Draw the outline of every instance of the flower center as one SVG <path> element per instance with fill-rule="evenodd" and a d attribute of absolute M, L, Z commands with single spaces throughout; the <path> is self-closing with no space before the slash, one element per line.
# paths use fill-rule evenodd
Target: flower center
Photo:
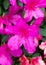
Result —
<path fill-rule="evenodd" d="M 22 28 L 21 30 L 20 28 L 20 31 L 23 38 L 23 36 L 26 37 L 28 33 L 27 30 L 26 30 Z"/>
<path fill-rule="evenodd" d="M 34 9 L 34 3 L 29 3 L 28 6 L 29 11 L 30 9 Z"/>
<path fill-rule="evenodd" d="M 34 10 L 36 6 L 38 3 L 33 1 L 33 2 L 30 3 L 25 6 L 25 9 L 32 10 Z"/>

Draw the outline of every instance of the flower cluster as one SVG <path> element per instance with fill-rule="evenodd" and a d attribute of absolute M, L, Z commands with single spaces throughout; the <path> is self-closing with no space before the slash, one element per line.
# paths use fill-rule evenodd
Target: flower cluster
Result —
<path fill-rule="evenodd" d="M 9 8 L 8 13 L 6 14 L 2 14 L 4 15 L 0 16 L 0 34 L 3 35 L 8 35 L 8 38 L 6 43 L 5 41 L 2 45 L 1 43 L 0 50 L 0 64 L 3 65 L 12 65 L 13 62 L 12 57 L 12 56 L 16 57 L 20 57 L 24 53 L 22 47 L 24 47 L 24 49 L 25 49 L 27 53 L 32 54 L 36 52 L 38 45 L 39 47 L 40 49 L 44 50 L 44 54 L 46 59 L 46 42 L 44 42 L 39 46 L 39 40 L 43 39 L 42 38 L 41 34 L 39 33 L 40 27 L 41 24 L 44 18 L 44 11 L 40 8 L 46 8 L 46 0 L 39 0 L 41 1 L 37 0 L 20 0 L 18 1 L 24 5 L 22 6 L 19 5 L 17 0 L 9 0 L 10 5 Z M 30 64 L 29 61 L 24 55 L 23 57 L 18 60 L 22 63 L 19 65 L 45 65 L 44 61 L 43 61 L 41 56 L 35 57 L 30 59 Z"/>
<path fill-rule="evenodd" d="M 44 61 L 43 61 L 41 56 L 37 56 L 37 57 L 30 58 L 30 59 L 29 61 L 25 55 L 23 55 L 20 59 L 19 57 L 20 65 L 45 65 Z"/>

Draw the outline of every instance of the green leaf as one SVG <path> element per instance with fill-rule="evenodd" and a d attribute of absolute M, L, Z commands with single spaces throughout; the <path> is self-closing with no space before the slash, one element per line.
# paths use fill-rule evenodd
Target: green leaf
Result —
<path fill-rule="evenodd" d="M 1 5 L 0 8 L 0 15 L 2 15 L 3 11 Z"/>
<path fill-rule="evenodd" d="M 41 8 L 41 11 L 42 9 L 45 13 L 45 8 Z"/>
<path fill-rule="evenodd" d="M 43 36 L 42 41 L 45 41 L 46 39 L 46 37 L 44 37 Z"/>
<path fill-rule="evenodd" d="M 17 2 L 19 6 L 23 7 L 23 3 L 22 3 L 18 0 L 18 2 Z"/>
<path fill-rule="evenodd" d="M 42 36 L 46 36 L 46 29 L 42 29 L 41 27 L 40 32 L 40 33 Z"/>
<path fill-rule="evenodd" d="M 32 57 L 40 56 L 40 53 L 37 52 L 33 54 Z"/>
<path fill-rule="evenodd" d="M 7 10 L 8 9 L 10 4 L 9 5 L 9 0 L 4 0 L 3 5 L 4 9 Z"/>
<path fill-rule="evenodd" d="M 1 43 L 3 43 L 7 41 L 8 37 L 8 35 L 4 35 L 6 36 L 3 36 Z"/>

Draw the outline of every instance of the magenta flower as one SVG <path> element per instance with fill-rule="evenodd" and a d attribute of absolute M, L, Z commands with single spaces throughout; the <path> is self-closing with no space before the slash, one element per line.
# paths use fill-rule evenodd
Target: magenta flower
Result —
<path fill-rule="evenodd" d="M 0 46 L 0 64 L 3 65 L 12 65 L 12 60 L 11 55 L 15 57 L 18 57 L 22 55 L 22 51 L 21 48 L 17 50 L 11 51 L 5 43 L 4 45 Z"/>
<path fill-rule="evenodd" d="M 17 30 L 15 28 L 18 23 L 22 21 L 22 17 L 21 19 L 20 15 L 15 15 L 13 16 L 9 16 L 12 18 L 7 19 L 8 23 L 6 23 L 5 32 L 7 34 L 15 34 L 15 30 Z M 13 25 L 12 26 L 12 24 L 13 24 Z"/>
<path fill-rule="evenodd" d="M 17 23 L 22 21 L 22 17 L 21 19 L 20 15 L 11 15 L 9 14 L 3 17 L 5 18 L 3 20 L 1 16 L 0 21 L 1 19 L 0 26 L 0 33 L 3 34 L 15 34 L 15 31 L 14 33 L 16 24 L 19 24 Z M 5 28 L 4 25 L 3 24 L 5 24 Z"/>
<path fill-rule="evenodd" d="M 0 47 L 0 64 L 3 65 L 12 65 L 12 60 L 9 53 L 7 49 L 7 47 L 8 46 L 4 45 Z"/>
<path fill-rule="evenodd" d="M 9 11 L 6 15 L 0 16 L 0 21 L 1 19 L 0 24 L 0 33 L 3 34 L 14 34 L 14 30 L 16 29 L 14 29 L 16 24 L 20 21 L 21 21 L 22 17 L 21 19 L 20 15 L 16 14 L 21 8 L 18 6 L 19 7 L 10 6 Z M 18 22 L 18 20 L 19 20 L 19 21 Z M 5 25 L 5 26 L 4 27 L 4 25 Z"/>
<path fill-rule="evenodd" d="M 28 26 L 25 22 L 20 22 L 16 25 L 15 30 L 16 28 L 15 33 L 15 35 L 10 38 L 8 42 L 8 46 L 11 50 L 15 50 L 19 49 L 22 45 L 23 44 L 25 49 L 29 52 L 27 53 L 34 53 L 38 44 L 37 37 L 39 34 L 39 28 L 35 25 Z M 37 41 L 37 42 L 36 43 L 36 41 Z"/>
<path fill-rule="evenodd" d="M 21 8 L 20 6 L 14 7 L 16 6 L 10 6 L 9 11 L 7 14 L 2 16 L 2 20 L 3 20 L 5 25 L 10 25 L 14 24 L 15 25 L 17 20 L 18 20 L 19 17 L 20 19 L 20 15 L 16 14 Z"/>
<path fill-rule="evenodd" d="M 35 19 L 42 17 L 44 17 L 44 14 L 42 10 L 40 10 L 40 8 L 45 7 L 46 7 L 46 0 L 39 0 L 41 1 L 37 0 L 20 0 L 21 2 L 25 4 L 24 7 L 25 13 L 24 18 L 28 21 L 29 21 L 33 18 L 31 17 L 35 17 Z"/>

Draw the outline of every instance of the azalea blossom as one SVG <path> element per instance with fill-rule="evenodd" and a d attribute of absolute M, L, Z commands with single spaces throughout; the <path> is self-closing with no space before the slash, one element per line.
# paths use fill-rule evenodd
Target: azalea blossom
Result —
<path fill-rule="evenodd" d="M 11 16 L 11 18 L 7 19 L 8 23 L 6 24 L 5 31 L 6 34 L 15 34 L 15 31 L 16 29 L 15 30 L 17 24 L 23 20 L 22 17 L 20 15 L 14 15 L 14 16 Z M 8 23 L 9 23 L 9 24 Z M 8 24 L 8 25 L 7 25 Z M 13 24 L 13 25 L 12 25 Z"/>
<path fill-rule="evenodd" d="M 22 8 L 18 6 L 19 7 L 11 6 L 10 5 L 9 10 L 7 14 L 3 14 L 1 18 L 2 18 L 4 24 L 6 25 L 10 25 L 14 24 L 15 25 L 17 20 L 21 17 L 19 16 L 21 15 L 15 14 Z"/>
<path fill-rule="evenodd" d="M 4 33 L 4 34 L 14 34 L 14 31 L 15 31 L 15 26 L 16 26 L 16 24 L 18 24 L 18 22 L 21 22 L 22 21 L 22 19 L 20 15 L 12 15 L 11 17 L 10 15 L 7 16 L 7 14 L 4 19 L 2 19 L 2 16 L 0 20 L 1 20 L 1 24 L 0 24 L 0 31 L 2 31 L 2 33 Z M 4 24 L 5 24 L 5 27 L 4 27 Z M 2 23 L 2 21 L 4 22 Z M 2 31 L 2 30 L 4 30 Z M 4 31 L 4 32 L 3 32 Z"/>
<path fill-rule="evenodd" d="M 23 55 L 23 56 L 19 58 L 20 64 L 21 65 L 29 65 L 29 61 L 25 55 Z"/>
<path fill-rule="evenodd" d="M 19 58 L 20 64 L 21 65 L 45 65 L 44 61 L 43 61 L 41 56 L 37 56 L 37 57 L 30 58 L 30 60 L 28 60 L 28 59 L 24 54 L 23 56 Z"/>
<path fill-rule="evenodd" d="M 12 51 L 8 48 L 7 44 L 4 44 L 2 46 L 0 46 L 0 63 L 1 65 L 12 65 L 12 63 L 13 61 L 11 57 L 14 56 L 14 57 L 18 57 L 22 55 L 22 51 L 21 48 L 17 50 Z M 11 55 L 12 55 L 12 56 Z"/>
<path fill-rule="evenodd" d="M 44 56 L 46 59 L 46 41 L 44 42 L 42 42 L 39 46 L 40 49 L 43 50 L 44 50 Z"/>
<path fill-rule="evenodd" d="M 45 65 L 44 61 L 43 61 L 41 56 L 39 56 L 32 58 L 30 61 L 30 65 Z"/>
<path fill-rule="evenodd" d="M 12 64 L 12 60 L 10 55 L 7 49 L 6 50 L 6 45 L 2 45 L 4 46 L 0 46 L 0 64 L 3 65 L 11 65 Z"/>
<path fill-rule="evenodd" d="M 24 21 L 23 22 L 19 22 L 16 26 L 15 29 L 17 29 L 13 32 L 15 32 L 15 35 L 11 37 L 8 41 L 8 47 L 12 50 L 19 49 L 22 45 L 23 44 L 25 49 L 29 52 L 27 53 L 34 53 L 36 50 L 36 48 L 38 44 L 37 36 L 39 35 L 39 28 L 35 25 L 28 26 Z"/>
<path fill-rule="evenodd" d="M 20 7 L 14 7 L 14 6 L 10 6 L 9 11 L 6 15 L 3 14 L 2 16 L 0 16 L 0 32 L 1 34 L 13 34 L 13 30 L 16 24 L 22 19 L 20 16 L 20 15 L 16 14 L 20 10 Z M 12 29 L 10 30 L 10 29 Z M 12 10 L 12 11 L 11 11 Z M 19 20 L 19 21 L 18 20 Z M 12 30 L 12 31 L 11 31 Z"/>
<path fill-rule="evenodd" d="M 25 15 L 24 13 L 24 18 L 28 21 L 30 21 L 32 18 L 33 17 L 36 19 L 42 17 L 44 17 L 44 12 L 41 10 L 39 9 L 44 7 L 45 9 L 46 5 L 46 0 L 39 0 L 41 1 L 37 0 L 21 0 L 19 1 L 25 4 L 24 7 Z"/>
<path fill-rule="evenodd" d="M 3 20 L 1 16 L 0 19 L 1 20 L 0 24 L 1 22 L 0 27 L 0 31 L 1 33 L 5 34 L 3 33 L 8 34 L 15 34 L 15 30 L 17 29 L 14 29 L 19 27 L 16 27 L 16 23 L 17 24 L 20 22 L 24 23 L 22 21 L 24 21 L 25 23 L 25 21 L 20 15 L 16 15 L 12 14 L 9 13 L 8 15 L 4 16 Z M 34 24 L 32 28 L 32 25 L 29 26 L 33 29 L 34 33 L 35 32 L 33 28 L 34 28 L 35 24 L 37 26 L 35 27 L 40 27 L 40 26 L 42 22 L 43 18 L 37 18 L 39 19 L 35 20 L 33 24 Z M 4 25 L 3 24 L 5 24 L 5 28 Z M 1 32 L 2 31 L 3 29 L 3 32 Z M 26 24 L 22 24 L 24 25 Z M 33 33 L 32 35 L 34 35 Z M 11 16 L 10 17 L 10 15 L 11 15 Z"/>

